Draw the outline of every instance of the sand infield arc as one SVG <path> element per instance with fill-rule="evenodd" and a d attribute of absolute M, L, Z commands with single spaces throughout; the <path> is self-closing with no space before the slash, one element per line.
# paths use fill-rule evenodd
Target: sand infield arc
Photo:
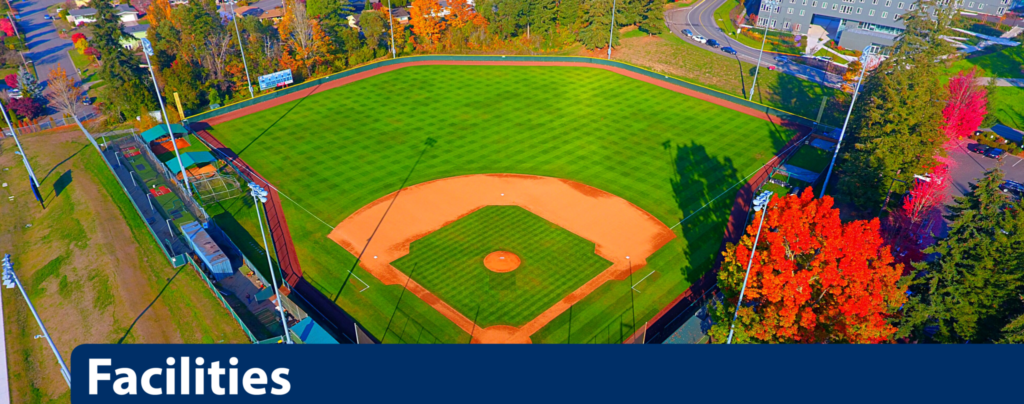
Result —
<path fill-rule="evenodd" d="M 677 236 L 674 232 L 646 211 L 617 196 L 583 184 L 558 178 L 512 174 L 478 174 L 439 179 L 411 186 L 385 196 L 365 206 L 342 221 L 328 236 L 355 256 L 370 257 L 360 261 L 360 266 L 387 285 L 407 285 L 408 291 L 414 294 L 473 336 L 473 343 L 530 343 L 529 337 L 574 304 L 610 280 L 622 280 L 645 265 L 648 257 Z M 389 263 L 408 254 L 411 243 L 483 207 L 492 205 L 512 205 L 519 206 L 594 243 L 596 254 L 612 262 L 611 266 L 521 327 L 501 325 L 481 329 L 468 318 Z"/>

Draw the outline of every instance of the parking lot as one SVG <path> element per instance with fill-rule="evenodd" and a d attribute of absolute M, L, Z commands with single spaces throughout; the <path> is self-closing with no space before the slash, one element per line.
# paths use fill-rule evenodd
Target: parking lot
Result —
<path fill-rule="evenodd" d="M 985 172 L 996 167 L 1001 167 L 1004 172 L 1004 179 L 1024 183 L 1024 164 L 1019 156 L 1008 155 L 999 161 L 968 150 L 973 149 L 978 145 L 973 141 L 966 141 L 949 156 L 957 163 L 950 171 L 952 182 L 951 186 L 946 190 L 947 195 L 954 197 L 959 197 L 969 190 L 969 184 L 976 182 L 980 178 L 984 176 Z M 946 203 L 952 203 L 951 199 Z"/>

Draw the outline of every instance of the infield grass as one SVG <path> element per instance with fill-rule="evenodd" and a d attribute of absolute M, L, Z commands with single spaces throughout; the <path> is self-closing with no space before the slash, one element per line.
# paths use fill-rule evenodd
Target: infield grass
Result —
<path fill-rule="evenodd" d="M 402 68 L 217 125 L 210 131 L 285 194 L 284 208 L 305 278 L 343 308 L 379 339 L 387 332 L 386 342 L 467 342 L 470 336 L 399 285 L 385 286 L 356 265 L 355 257 L 326 237 L 332 228 L 357 209 L 404 186 L 459 175 L 485 173 L 519 173 L 564 178 L 590 185 L 628 200 L 670 226 L 687 217 L 686 222 L 674 228 L 678 237 L 649 258 L 647 267 L 637 271 L 636 290 L 632 294 L 630 281 L 608 282 L 532 337 L 534 342 L 618 342 L 638 324 L 648 320 L 709 269 L 718 252 L 738 183 L 768 160 L 795 133 L 773 123 L 604 70 L 578 67 L 464 66 L 420 66 Z M 244 207 L 225 209 L 209 207 L 209 215 L 232 225 L 231 236 L 243 240 L 260 238 L 254 214 Z"/>
<path fill-rule="evenodd" d="M 489 206 L 478 210 L 455 222 L 412 243 L 409 254 L 391 263 L 480 326 L 505 325 L 520 327 L 609 267 L 612 263 L 595 254 L 595 244 L 518 206 Z M 521 260 L 519 267 L 508 273 L 497 273 L 485 268 L 483 258 L 493 251 L 507 251 L 516 254 Z"/>

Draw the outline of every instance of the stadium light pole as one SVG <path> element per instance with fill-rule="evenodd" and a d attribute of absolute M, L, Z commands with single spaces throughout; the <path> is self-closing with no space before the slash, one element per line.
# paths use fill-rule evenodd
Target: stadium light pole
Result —
<path fill-rule="evenodd" d="M 253 197 L 256 208 L 257 217 L 261 232 L 266 253 L 268 264 L 270 271 L 275 295 L 277 299 L 277 307 L 281 318 L 285 339 L 287 344 L 293 344 L 293 341 L 291 340 L 283 308 L 283 303 L 280 296 L 273 265 L 269 253 L 269 248 L 259 212 L 259 205 L 266 203 L 268 193 L 264 188 L 251 181 L 248 185 L 250 189 L 250 193 Z"/>
<path fill-rule="evenodd" d="M 43 203 L 39 196 L 38 197 L 39 182 L 34 173 L 34 172 L 18 138 L 15 130 L 9 118 L 5 107 L 0 102 L 0 109 L 9 128 L 17 146 L 27 171 L 30 178 L 30 184 L 34 186 L 33 192 L 36 196 L 37 200 L 42 204 Z"/>
<path fill-rule="evenodd" d="M 237 0 L 233 0 L 229 2 L 231 9 L 232 20 L 234 21 L 234 25 L 237 39 L 239 43 L 241 56 L 246 74 L 247 82 L 247 86 L 250 93 L 250 97 L 254 99 L 254 93 L 252 89 L 251 81 L 244 52 L 244 46 L 241 39 L 239 30 L 237 22 L 237 17 L 234 6 Z"/>
<path fill-rule="evenodd" d="M 394 30 L 392 13 L 392 9 L 390 0 L 388 0 L 388 16 L 390 29 L 391 43 L 391 48 L 392 58 L 395 59 L 396 57 L 396 52 L 394 38 Z"/>
<path fill-rule="evenodd" d="M 861 66 L 861 70 L 851 101 L 837 144 L 826 175 L 825 181 L 822 186 L 819 198 L 823 198 L 825 194 L 835 162 L 837 158 L 852 112 L 853 107 L 858 95 L 867 67 L 867 62 L 871 47 L 870 45 L 865 47 L 860 58 Z"/>
<path fill-rule="evenodd" d="M 612 45 L 613 37 L 615 22 L 616 0 L 613 0 L 613 5 L 611 18 L 610 31 L 610 36 L 608 44 L 607 59 L 610 60 L 611 54 Z"/>
<path fill-rule="evenodd" d="M 764 219 L 767 214 L 767 206 L 764 207 L 760 220 L 758 230 L 754 243 L 751 250 L 751 254 L 746 271 L 746 272 L 734 315 L 730 327 L 730 331 L 727 340 L 727 344 L 730 344 L 734 333 L 735 324 L 738 317 L 738 312 L 741 306 L 750 271 L 757 247 L 757 245 L 763 224 Z"/>
<path fill-rule="evenodd" d="M 170 138 L 181 171 L 185 186 L 185 192 L 190 194 L 190 190 L 188 178 L 188 174 L 183 165 L 179 151 L 176 145 L 176 141 L 173 135 L 173 130 L 166 111 L 155 76 L 150 59 L 150 56 L 154 54 L 151 42 L 146 38 L 142 38 L 141 40 L 145 55 L 148 69 L 150 71 L 156 94 Z"/>
<path fill-rule="evenodd" d="M 13 266 L 10 260 L 11 254 L 4 254 L 2 266 L 2 277 L 3 285 L 9 289 L 17 286 L 36 320 L 43 334 L 54 354 L 60 366 L 62 375 L 70 388 L 71 386 L 70 373 L 60 353 L 48 332 L 21 283 L 13 270 Z"/>
<path fill-rule="evenodd" d="M 763 55 L 772 14 L 776 6 L 780 2 L 773 0 L 764 2 L 769 5 L 769 10 L 768 19 L 765 23 L 765 29 L 762 44 L 757 62 L 755 66 L 755 75 L 752 84 L 748 101 L 752 101 L 753 96 L 759 72 L 760 63 Z"/>

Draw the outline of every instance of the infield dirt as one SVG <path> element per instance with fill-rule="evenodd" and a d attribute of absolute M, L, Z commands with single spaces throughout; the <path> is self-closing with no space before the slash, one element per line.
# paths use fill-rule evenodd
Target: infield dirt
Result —
<path fill-rule="evenodd" d="M 648 257 L 677 236 L 652 215 L 620 197 L 578 182 L 548 177 L 512 174 L 477 174 L 440 179 L 407 187 L 372 202 L 346 218 L 327 236 L 360 259 L 359 264 L 386 285 L 406 285 L 407 289 L 471 335 L 476 343 L 524 343 L 529 341 L 529 336 L 605 283 L 612 280 L 622 280 L 645 265 Z M 594 243 L 596 254 L 612 262 L 611 266 L 521 327 L 506 325 L 494 326 L 481 330 L 473 321 L 390 264 L 409 253 L 411 243 L 483 207 L 493 205 L 512 205 L 519 206 Z"/>

